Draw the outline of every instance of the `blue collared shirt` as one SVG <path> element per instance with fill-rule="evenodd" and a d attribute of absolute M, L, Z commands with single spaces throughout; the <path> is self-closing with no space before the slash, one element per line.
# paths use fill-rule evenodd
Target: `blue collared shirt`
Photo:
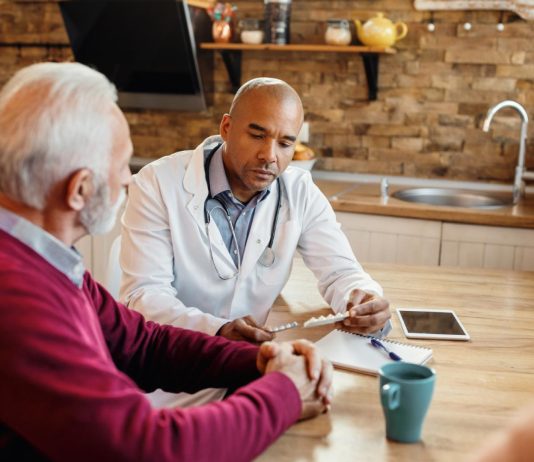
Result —
<path fill-rule="evenodd" d="M 265 199 L 270 193 L 270 187 L 255 195 L 249 202 L 245 204 L 238 200 L 233 194 L 230 187 L 225 170 L 222 157 L 222 146 L 212 156 L 209 167 L 210 189 L 212 198 L 217 198 L 218 200 L 212 199 L 208 199 L 206 206 L 208 212 L 217 225 L 223 240 L 236 266 L 238 265 L 238 252 L 242 260 L 253 220 L 255 211 L 257 204 Z M 220 203 L 221 202 L 226 206 L 234 231 L 237 242 L 237 248 L 226 215 L 226 213 Z"/>
<path fill-rule="evenodd" d="M 85 269 L 81 255 L 73 248 L 68 247 L 52 235 L 25 219 L 1 207 L 0 208 L 0 229 L 17 239 L 32 249 L 58 270 L 67 276 L 78 288 L 82 287 Z"/>

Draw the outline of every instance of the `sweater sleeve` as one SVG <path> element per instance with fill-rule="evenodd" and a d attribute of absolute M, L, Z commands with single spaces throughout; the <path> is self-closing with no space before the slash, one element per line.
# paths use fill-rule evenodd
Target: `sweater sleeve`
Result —
<path fill-rule="evenodd" d="M 130 377 L 145 391 L 152 391 L 158 388 L 171 392 L 183 391 L 193 393 L 205 388 L 226 388 L 235 389 L 259 377 L 259 373 L 256 366 L 257 347 L 245 342 L 237 342 L 185 329 L 162 325 L 152 322 L 146 322 L 140 314 L 115 301 L 109 293 L 86 273 L 84 287 L 98 312 L 100 322 L 108 348 L 116 366 Z"/>
<path fill-rule="evenodd" d="M 127 310 L 107 302 L 99 314 L 102 332 L 95 316 L 76 305 L 79 300 L 51 287 L 49 274 L 39 284 L 34 279 L 30 285 L 28 275 L 3 272 L 0 294 L 0 423 L 48 459 L 58 461 L 170 461 L 183 460 L 206 461 L 247 461 L 258 455 L 298 418 L 301 404 L 298 392 L 288 377 L 280 373 L 267 374 L 240 388 L 228 400 L 190 409 L 153 409 L 144 395 L 128 376 L 116 368 L 112 357 L 117 358 L 120 349 L 132 340 L 130 351 L 117 361 L 125 370 L 137 373 L 154 359 L 152 355 L 167 351 L 164 364 L 171 368 L 170 358 L 179 359 L 187 365 L 174 364 L 181 383 L 200 381 L 189 376 L 198 372 L 208 382 L 226 366 L 232 375 L 236 373 L 232 363 L 240 357 L 241 346 L 223 343 L 169 328 L 160 333 L 158 325 L 145 323 L 135 315 L 130 320 Z M 101 337 L 103 331 L 108 346 L 95 340 Z M 217 373 L 202 370 L 213 366 L 218 369 Z"/>

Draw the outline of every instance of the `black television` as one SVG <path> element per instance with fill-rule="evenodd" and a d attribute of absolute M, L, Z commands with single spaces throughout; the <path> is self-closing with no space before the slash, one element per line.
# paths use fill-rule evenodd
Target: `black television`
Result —
<path fill-rule="evenodd" d="M 198 57 L 197 42 L 210 40 L 211 20 L 203 9 L 188 6 L 186 1 L 176 0 L 72 0 L 58 2 L 75 59 L 100 71 L 117 87 L 119 94 L 119 105 L 124 108 L 152 108 L 191 111 L 201 111 L 206 109 L 206 87 L 208 79 L 203 80 L 202 76 L 211 76 L 211 64 L 206 56 Z"/>

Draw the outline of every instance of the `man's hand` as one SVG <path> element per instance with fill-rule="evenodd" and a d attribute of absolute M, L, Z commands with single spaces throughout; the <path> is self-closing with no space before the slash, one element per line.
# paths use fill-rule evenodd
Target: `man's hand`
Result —
<path fill-rule="evenodd" d="M 274 338 L 274 334 L 267 331 L 261 326 L 259 326 L 251 316 L 245 316 L 245 317 L 234 320 L 223 325 L 216 334 L 231 340 L 238 340 L 247 341 L 253 343 L 259 343 L 272 340 Z"/>
<path fill-rule="evenodd" d="M 263 373 L 278 371 L 285 373 L 293 382 L 299 391 L 303 405 L 300 419 L 307 419 L 326 411 L 331 403 L 333 395 L 332 387 L 333 371 L 332 364 L 320 357 L 315 346 L 307 340 L 295 340 L 297 341 L 279 343 L 267 342 L 261 345 L 257 360 L 258 369 Z"/>
<path fill-rule="evenodd" d="M 389 307 L 389 303 L 385 298 L 370 294 L 358 289 L 352 291 L 347 307 L 349 313 L 349 317 L 343 321 L 344 326 L 365 334 L 374 332 L 384 327 L 384 326 L 391 316 Z"/>

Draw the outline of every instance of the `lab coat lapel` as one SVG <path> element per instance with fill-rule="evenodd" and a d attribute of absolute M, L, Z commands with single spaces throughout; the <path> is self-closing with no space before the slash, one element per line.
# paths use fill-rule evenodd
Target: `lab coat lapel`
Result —
<path fill-rule="evenodd" d="M 204 239 L 206 246 L 209 245 L 206 230 L 204 211 L 204 204 L 208 194 L 208 190 L 206 180 L 204 166 L 204 150 L 214 148 L 217 144 L 212 143 L 210 138 L 195 149 L 183 178 L 183 187 L 191 196 L 188 200 L 187 205 L 187 209 L 197 224 L 198 228 Z M 209 225 L 209 230 L 213 257 L 221 274 L 226 273 L 231 273 L 235 271 L 235 265 L 225 245 L 216 223 L 212 220 Z"/>
<path fill-rule="evenodd" d="M 204 213 L 204 203 L 208 194 L 208 190 L 204 170 L 204 161 L 203 144 L 200 144 L 194 151 L 185 173 L 183 181 L 183 188 L 192 196 L 187 201 L 187 209 L 197 224 L 201 233 L 206 236 Z"/>

